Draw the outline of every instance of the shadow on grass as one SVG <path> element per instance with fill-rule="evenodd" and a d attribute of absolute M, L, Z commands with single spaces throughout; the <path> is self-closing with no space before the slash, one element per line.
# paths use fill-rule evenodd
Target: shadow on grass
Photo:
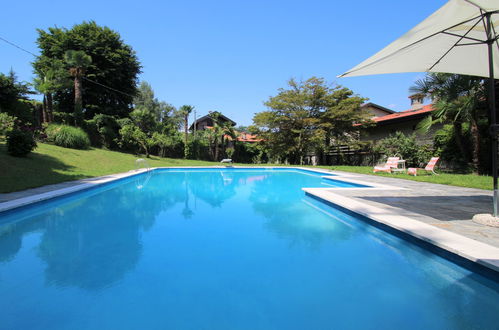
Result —
<path fill-rule="evenodd" d="M 371 197 L 360 197 L 363 199 L 399 208 L 409 212 L 415 213 L 431 217 L 442 221 L 461 220 L 470 220 L 476 213 L 483 213 L 492 212 L 492 196 L 484 195 L 474 195 L 472 196 L 425 196 L 401 197 L 397 196 Z"/>
<path fill-rule="evenodd" d="M 18 191 L 50 184 L 81 179 L 91 177 L 80 173 L 69 173 L 76 168 L 67 164 L 54 157 L 34 152 L 25 157 L 14 157 L 7 154 L 5 145 L 0 145 L 0 193 L 6 193 Z"/>

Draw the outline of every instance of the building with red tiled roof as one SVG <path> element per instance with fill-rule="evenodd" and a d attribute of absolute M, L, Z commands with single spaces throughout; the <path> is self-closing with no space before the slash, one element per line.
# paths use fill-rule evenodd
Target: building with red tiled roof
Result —
<path fill-rule="evenodd" d="M 430 115 L 434 109 L 431 104 L 426 106 L 422 104 L 423 99 L 418 95 L 414 95 L 409 97 L 411 100 L 411 109 L 399 112 L 395 112 L 388 114 L 371 118 L 376 124 L 375 126 L 362 130 L 361 135 L 361 140 L 366 141 L 377 141 L 383 139 L 396 132 L 401 132 L 407 135 L 415 134 L 419 144 L 432 144 L 435 132 L 443 126 L 439 125 L 433 125 L 428 133 L 421 133 L 416 130 L 417 125 L 425 118 Z"/>
<path fill-rule="evenodd" d="M 256 135 L 248 134 L 250 133 L 240 132 L 242 133 L 238 133 L 237 140 L 237 141 L 242 142 L 254 143 L 262 141 L 262 139 L 257 137 Z"/>

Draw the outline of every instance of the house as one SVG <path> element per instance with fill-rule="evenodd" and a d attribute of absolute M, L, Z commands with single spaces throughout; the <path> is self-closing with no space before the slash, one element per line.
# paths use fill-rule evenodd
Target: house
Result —
<path fill-rule="evenodd" d="M 209 114 L 208 114 L 194 121 L 193 125 L 192 123 L 189 129 L 192 131 L 197 130 L 195 131 L 205 130 L 214 126 L 214 124 L 213 120 L 210 116 Z M 227 117 L 221 114 L 220 113 L 219 117 L 222 122 L 229 122 L 231 126 L 236 126 L 236 122 L 233 121 Z"/>
<path fill-rule="evenodd" d="M 395 113 L 396 112 L 392 110 L 371 102 L 369 102 L 361 105 L 361 109 L 366 112 L 370 113 L 372 115 L 371 119 L 381 117 Z"/>
<path fill-rule="evenodd" d="M 375 122 L 375 126 L 364 129 L 361 133 L 360 138 L 363 141 L 377 141 L 383 139 L 396 132 L 401 132 L 408 136 L 415 132 L 417 144 L 432 144 L 434 136 L 436 131 L 443 127 L 441 124 L 433 125 L 428 132 L 424 133 L 418 132 L 416 129 L 417 125 L 425 118 L 432 114 L 434 109 L 432 105 L 423 105 L 423 96 L 415 94 L 409 97 L 411 101 L 411 109 L 399 112 L 393 112 L 388 114 L 385 107 L 385 114 L 376 109 L 378 116 L 373 116 L 372 120 Z"/>
<path fill-rule="evenodd" d="M 254 143 L 262 141 L 263 140 L 255 135 L 244 132 L 238 132 L 237 141 L 241 142 Z"/>

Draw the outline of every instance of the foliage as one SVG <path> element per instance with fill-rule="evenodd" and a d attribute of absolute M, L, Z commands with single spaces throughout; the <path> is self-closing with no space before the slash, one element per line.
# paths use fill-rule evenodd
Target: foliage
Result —
<path fill-rule="evenodd" d="M 186 148 L 188 151 L 187 159 L 205 160 L 210 159 L 209 150 L 209 144 L 208 140 L 206 136 L 206 132 L 201 131 L 197 131 L 192 137 L 192 138 L 188 140 L 188 147 Z"/>
<path fill-rule="evenodd" d="M 396 132 L 396 133 L 388 137 L 377 142 L 373 148 L 374 152 L 385 156 L 385 158 L 393 156 L 398 156 L 405 160 L 406 160 L 406 166 L 415 167 L 421 167 L 429 161 L 432 156 L 438 156 L 432 150 L 431 146 L 427 145 L 418 145 L 416 142 L 416 135 L 407 136 L 400 132 Z"/>
<path fill-rule="evenodd" d="M 82 80 L 86 70 L 90 65 L 92 61 L 91 57 L 83 51 L 79 50 L 67 50 L 64 55 L 64 60 L 69 69 L 69 73 L 74 79 L 74 117 L 76 125 L 81 125 L 83 119 Z"/>
<path fill-rule="evenodd" d="M 37 145 L 32 130 L 15 128 L 7 133 L 7 152 L 11 155 L 17 157 L 23 157 L 35 149 Z"/>
<path fill-rule="evenodd" d="M 43 95 L 42 122 L 52 122 L 54 119 L 53 98 L 53 94 L 62 89 L 68 89 L 72 87 L 69 73 L 62 60 L 44 58 L 45 63 L 39 66 L 39 68 L 33 81 L 34 88 Z"/>
<path fill-rule="evenodd" d="M 179 109 L 178 113 L 183 117 L 184 123 L 183 122 L 184 130 L 184 158 L 187 158 L 190 153 L 189 149 L 188 136 L 188 130 L 189 126 L 188 119 L 190 114 L 194 109 L 194 107 L 190 105 L 184 105 L 179 108 Z"/>
<path fill-rule="evenodd" d="M 38 29 L 39 36 L 37 42 L 40 49 L 40 55 L 33 64 L 39 79 L 44 79 L 44 73 L 53 68 L 51 63 L 63 62 L 64 56 L 68 50 L 82 51 L 92 59 L 92 63 L 86 68 L 83 104 L 85 119 L 91 119 L 98 113 L 116 116 L 121 118 L 129 114 L 136 89 L 137 78 L 141 68 L 140 64 L 134 51 L 129 45 L 125 44 L 118 33 L 107 27 L 98 26 L 95 22 L 91 21 L 75 25 L 71 29 L 55 27 L 44 30 Z M 60 86 L 53 96 L 55 110 L 61 112 L 71 112 L 74 107 L 74 99 L 71 87 Z M 105 88 L 98 84 L 108 85 L 111 89 Z"/>
<path fill-rule="evenodd" d="M 434 105 L 435 110 L 430 117 L 420 123 L 419 128 L 426 131 L 433 123 L 448 123 L 452 125 L 454 138 L 452 142 L 456 144 L 464 158 L 468 161 L 476 173 L 483 172 L 486 167 L 481 161 L 482 157 L 481 153 L 486 145 L 486 137 L 480 132 L 484 131 L 483 126 L 487 126 L 487 108 L 484 78 L 461 75 L 442 73 L 429 73 L 424 79 L 418 80 L 410 90 L 411 91 L 436 100 Z M 467 133 L 462 129 L 466 123 L 471 138 L 468 144 L 463 135 Z"/>
<path fill-rule="evenodd" d="M 225 148 L 227 149 L 225 150 L 227 158 L 231 158 L 230 159 L 232 158 L 235 151 L 235 148 L 233 147 L 227 147 L 229 148 Z"/>
<path fill-rule="evenodd" d="M 164 125 L 171 121 L 174 121 L 171 124 L 178 128 L 179 123 L 177 118 L 173 118 L 175 114 L 175 107 L 165 102 L 159 100 L 155 97 L 154 92 L 150 84 L 145 81 L 142 81 L 139 86 L 136 95 L 133 100 L 134 108 L 142 111 L 146 110 L 147 112 L 151 113 L 155 121 L 163 124 Z"/>
<path fill-rule="evenodd" d="M 116 119 L 112 116 L 101 114 L 97 114 L 90 120 L 86 120 L 84 126 L 87 133 L 91 141 L 92 145 L 99 147 L 103 146 L 108 149 L 116 149 L 118 146 L 116 142 L 119 138 L 119 132 L 120 126 Z"/>
<path fill-rule="evenodd" d="M 32 105 L 28 101 L 28 95 L 32 93 L 27 83 L 19 82 L 14 72 L 12 71 L 7 75 L 0 73 L 0 113 L 5 113 L 16 118 L 24 123 L 32 123 L 34 118 Z"/>
<path fill-rule="evenodd" d="M 205 138 L 207 138 L 209 144 L 210 158 L 215 161 L 219 161 L 220 159 L 224 157 L 228 145 L 229 139 L 235 142 L 236 136 L 235 130 L 230 122 L 224 121 L 221 113 L 217 111 L 211 111 L 209 115 L 213 122 L 213 127 L 205 131 Z"/>
<path fill-rule="evenodd" d="M 366 100 L 356 95 L 350 90 L 339 85 L 333 86 L 321 78 L 313 77 L 305 81 L 296 81 L 292 78 L 288 83 L 288 89 L 281 88 L 276 96 L 271 97 L 265 104 L 270 110 L 258 113 L 253 118 L 254 126 L 258 128 L 258 133 L 264 140 L 263 145 L 272 161 L 296 163 L 303 164 L 303 159 L 307 153 L 315 151 L 326 152 L 333 144 L 340 144 L 353 139 L 357 128 L 353 124 L 367 122 L 367 115 L 360 110 L 360 105 Z"/>
<path fill-rule="evenodd" d="M 234 153 L 232 156 L 235 161 L 239 163 L 253 163 L 257 164 L 260 163 L 264 163 L 268 161 L 265 151 L 261 145 L 256 143 L 237 143 L 234 149 Z"/>
<path fill-rule="evenodd" d="M 158 149 L 158 155 L 161 157 L 173 157 L 175 158 L 184 156 L 184 146 L 181 138 L 179 134 L 168 135 L 159 133 L 154 131 L 152 138 L 152 146 Z"/>
<path fill-rule="evenodd" d="M 135 124 L 126 124 L 120 129 L 119 133 L 121 138 L 119 143 L 121 147 L 127 148 L 131 148 L 136 150 L 139 149 L 143 151 L 148 158 L 150 155 L 149 151 L 151 146 L 154 144 L 153 140 Z"/>
<path fill-rule="evenodd" d="M 433 143 L 436 153 L 440 155 L 442 160 L 446 162 L 452 168 L 461 172 L 467 172 L 471 170 L 468 162 L 464 155 L 461 152 L 459 148 L 455 142 L 456 137 L 454 127 L 450 124 L 446 124 L 448 125 L 444 125 L 442 129 L 438 130 L 435 134 Z M 470 140 L 469 133 L 461 134 L 465 142 Z M 464 131 L 467 131 L 467 128 L 465 127 Z"/>
<path fill-rule="evenodd" d="M 11 116 L 6 113 L 1 113 L 0 111 L 0 137 L 5 136 L 14 129 L 17 117 Z"/>
<path fill-rule="evenodd" d="M 80 149 L 88 149 L 90 146 L 90 142 L 89 138 L 87 134 L 83 129 L 67 125 L 53 124 L 49 124 L 45 130 L 47 137 L 47 141 L 52 142 L 56 145 L 67 148 Z"/>

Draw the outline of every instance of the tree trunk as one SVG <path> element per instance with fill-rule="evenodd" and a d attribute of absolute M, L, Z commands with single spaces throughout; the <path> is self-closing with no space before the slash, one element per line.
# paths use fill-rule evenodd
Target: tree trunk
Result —
<path fill-rule="evenodd" d="M 453 122 L 454 134 L 454 139 L 456 143 L 456 144 L 464 158 L 465 162 L 469 162 L 470 157 L 469 156 L 469 152 L 465 145 L 463 141 L 462 130 L 462 124 L 458 122 Z"/>
<path fill-rule="evenodd" d="M 472 118 L 470 122 L 471 133 L 472 141 L 472 161 L 475 174 L 478 174 L 480 170 L 480 135 L 478 125 L 475 119 L 476 118 Z"/>
<path fill-rule="evenodd" d="M 81 124 L 82 116 L 82 80 L 80 75 L 76 75 L 75 77 L 74 84 L 75 99 L 74 110 L 74 115 L 75 125 L 78 126 Z"/>
<path fill-rule="evenodd" d="M 219 150 L 218 141 L 218 137 L 215 137 L 214 142 L 214 161 L 218 161 Z"/>
<path fill-rule="evenodd" d="M 187 159 L 188 147 L 188 114 L 186 114 L 184 118 L 184 158 Z"/>
<path fill-rule="evenodd" d="M 43 97 L 42 110 L 42 122 L 45 123 L 49 122 L 47 108 L 47 96 L 45 93 Z"/>
<path fill-rule="evenodd" d="M 48 122 L 53 122 L 53 100 L 52 93 L 48 93 L 46 94 L 47 100 L 47 109 L 46 107 L 47 114 L 47 118 Z"/>

